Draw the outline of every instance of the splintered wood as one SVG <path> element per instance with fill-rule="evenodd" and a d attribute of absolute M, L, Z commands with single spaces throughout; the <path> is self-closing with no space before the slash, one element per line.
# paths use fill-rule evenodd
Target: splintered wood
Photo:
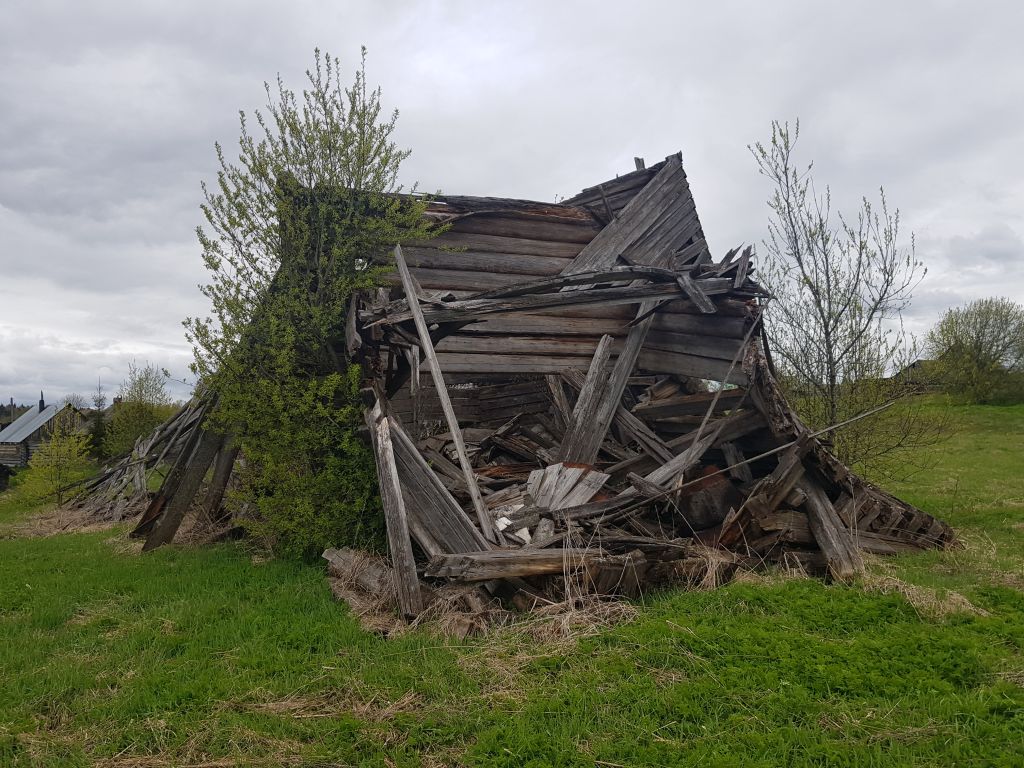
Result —
<path fill-rule="evenodd" d="M 794 561 L 843 581 L 863 571 L 862 552 L 887 553 L 947 545 L 954 538 L 950 527 L 856 477 L 794 415 L 779 391 L 760 325 L 765 290 L 757 283 L 753 248 L 733 249 L 716 261 L 707 244 L 679 154 L 585 190 L 560 204 L 493 198 L 438 196 L 428 205 L 427 218 L 445 227 L 438 237 L 369 256 L 379 265 L 398 268 L 385 275 L 386 287 L 352 296 L 335 344 L 338 357 L 363 365 L 367 436 L 376 457 L 392 563 L 377 590 L 372 569 L 356 575 L 363 596 L 388 592 L 407 618 L 426 610 L 440 586 L 461 584 L 476 603 L 496 599 L 519 608 L 569 599 L 582 593 L 635 595 L 660 582 L 712 585 L 743 563 Z M 147 507 L 135 530 L 153 547 L 169 542 L 194 498 L 208 516 L 215 517 L 238 450 L 203 427 L 217 397 L 213 393 L 196 399 L 87 489 L 89 502 L 111 517 L 124 516 L 126 499 Z M 169 467 L 161 489 L 150 499 L 145 474 L 158 464 Z M 212 465 L 211 487 L 200 496 L 200 484 Z M 336 569 L 341 555 L 328 552 Z"/>
<path fill-rule="evenodd" d="M 678 155 L 555 205 L 489 198 L 438 198 L 430 214 L 451 227 L 436 240 L 393 251 L 398 273 L 390 296 L 356 299 L 356 341 L 346 340 L 371 373 L 367 398 L 403 440 L 404 455 L 395 465 L 412 522 L 407 533 L 420 552 L 415 576 L 393 555 L 399 595 L 423 584 L 474 583 L 511 602 L 560 601 L 579 592 L 634 595 L 653 584 L 679 579 L 702 584 L 712 563 L 756 563 L 793 558 L 838 580 L 850 580 L 864 569 L 860 553 L 943 546 L 953 538 L 949 527 L 858 479 L 810 435 L 782 398 L 763 349 L 753 248 L 735 249 L 716 262 L 707 248 Z M 456 519 L 462 535 L 447 535 Z"/>

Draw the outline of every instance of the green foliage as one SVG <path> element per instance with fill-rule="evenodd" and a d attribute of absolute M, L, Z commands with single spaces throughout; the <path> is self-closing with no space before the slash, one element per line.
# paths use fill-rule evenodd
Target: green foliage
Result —
<path fill-rule="evenodd" d="M 958 592 L 983 612 L 931 616 L 901 596 L 795 578 L 752 579 L 712 591 L 672 591 L 646 596 L 636 619 L 578 640 L 547 642 L 514 628 L 452 643 L 416 629 L 388 640 L 362 630 L 352 614 L 332 600 L 320 567 L 280 559 L 256 564 L 245 547 L 163 548 L 138 558 L 110 544 L 111 532 L 0 540 L 0 645 L 0 765 L 40 767 L 106 765 L 300 765 L 659 766 L 875 766 L 1018 766 L 1024 726 L 1024 560 L 1024 485 L 1015 448 L 1024 436 L 1024 406 L 966 406 L 953 411 L 961 426 L 950 448 L 932 449 L 941 467 L 897 488 L 928 511 L 948 517 L 963 535 L 965 549 L 881 559 L 877 566 L 888 577 L 944 598 Z M 10 494 L 0 496 L 0 521 L 9 519 Z M 945 410 L 942 400 L 930 397 L 921 407 Z"/>
<path fill-rule="evenodd" d="M 316 50 L 316 66 L 307 72 L 308 86 L 299 96 L 278 80 L 274 89 L 266 85 L 268 106 L 255 116 L 260 136 L 252 136 L 242 113 L 238 163 L 230 161 L 218 144 L 219 170 L 215 189 L 204 186 L 206 227 L 197 230 L 211 282 L 202 289 L 212 305 L 211 317 L 186 319 L 185 326 L 195 352 L 194 372 L 221 397 L 215 418 L 222 429 L 236 434 L 246 461 L 245 484 L 232 498 L 246 521 L 279 551 L 311 553 L 327 545 L 362 544 L 379 539 L 380 519 L 373 465 L 356 433 L 361 428 L 360 369 L 345 353 L 344 324 L 352 294 L 377 286 L 381 268 L 375 265 L 395 244 L 432 235 L 424 220 L 425 200 L 403 192 L 397 181 L 399 165 L 409 155 L 392 141 L 398 112 L 383 116 L 379 90 L 366 87 L 365 52 L 351 87 L 342 86 L 339 61 Z"/>
<path fill-rule="evenodd" d="M 80 430 L 76 414 L 70 410 L 62 410 L 51 422 L 50 435 L 33 454 L 30 460 L 28 469 L 18 480 L 18 491 L 30 498 L 53 500 L 60 506 L 66 500 L 69 489 L 77 482 L 87 477 L 91 473 L 90 452 L 90 438 Z"/>
<path fill-rule="evenodd" d="M 948 392 L 968 402 L 983 403 L 1024 401 L 1024 306 L 1005 298 L 988 298 L 974 301 L 964 307 L 949 309 L 928 335 L 928 348 L 936 361 L 941 379 Z"/>
<path fill-rule="evenodd" d="M 149 363 L 141 366 L 132 361 L 129 365 L 129 373 L 119 389 L 119 401 L 115 401 L 110 421 L 104 431 L 104 449 L 108 456 L 120 456 L 132 450 L 138 438 L 147 435 L 174 413 L 175 409 L 166 388 L 167 371 Z"/>

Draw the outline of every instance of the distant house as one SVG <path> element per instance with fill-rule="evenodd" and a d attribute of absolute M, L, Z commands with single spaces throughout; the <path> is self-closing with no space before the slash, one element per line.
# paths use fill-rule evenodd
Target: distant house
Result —
<path fill-rule="evenodd" d="M 940 360 L 918 358 L 893 374 L 892 379 L 914 386 L 922 390 L 930 390 L 937 389 L 941 382 L 941 373 Z"/>
<path fill-rule="evenodd" d="M 50 435 L 54 418 L 60 413 L 69 412 L 73 413 L 76 421 L 80 422 L 82 417 L 80 412 L 69 404 L 62 407 L 51 405 L 47 406 L 40 392 L 39 404 L 31 407 L 0 432 L 0 464 L 9 467 L 23 467 L 27 465 L 31 457 L 38 448 Z"/>

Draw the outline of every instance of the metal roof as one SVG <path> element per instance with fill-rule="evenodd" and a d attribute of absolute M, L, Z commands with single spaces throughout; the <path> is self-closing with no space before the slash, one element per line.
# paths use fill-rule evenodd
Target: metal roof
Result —
<path fill-rule="evenodd" d="M 36 404 L 17 419 L 0 433 L 0 443 L 20 443 L 41 427 L 48 423 L 58 411 L 58 407 L 54 405 L 46 406 L 41 412 Z"/>

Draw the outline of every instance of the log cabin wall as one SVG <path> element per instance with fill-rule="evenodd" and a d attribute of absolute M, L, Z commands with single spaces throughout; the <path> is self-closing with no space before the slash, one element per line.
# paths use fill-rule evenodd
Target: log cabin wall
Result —
<path fill-rule="evenodd" d="M 652 265 L 658 259 L 685 253 L 687 258 L 710 260 L 690 189 L 677 154 L 657 164 L 590 188 L 560 204 L 487 197 L 443 196 L 433 201 L 427 215 L 450 228 L 439 237 L 402 248 L 414 276 L 425 294 L 463 297 L 508 288 L 570 272 L 597 235 L 640 194 L 646 215 L 618 258 L 623 264 Z M 445 374 L 462 376 L 463 390 L 452 391 L 461 417 L 469 423 L 489 423 L 520 406 L 529 409 L 531 402 L 517 389 L 504 409 L 477 403 L 491 398 L 497 375 L 523 389 L 522 379 L 574 368 L 586 371 L 602 334 L 613 336 L 613 354 L 618 354 L 636 316 L 635 303 L 583 308 L 548 308 L 539 312 L 509 314 L 469 324 L 439 340 L 436 351 Z M 724 295 L 711 297 L 713 312 L 681 298 L 658 307 L 638 360 L 639 371 L 745 384 L 739 365 L 728 373 L 753 316 L 745 301 Z M 423 418 L 436 418 L 439 406 L 427 385 L 420 405 Z M 412 415 L 412 403 L 407 386 L 392 399 L 399 412 Z M 535 378 L 531 388 L 540 392 L 535 403 L 540 409 L 543 382 Z M 472 392 L 475 377 L 483 388 L 479 393 Z M 387 277 L 393 286 L 400 281 L 396 273 Z"/>

